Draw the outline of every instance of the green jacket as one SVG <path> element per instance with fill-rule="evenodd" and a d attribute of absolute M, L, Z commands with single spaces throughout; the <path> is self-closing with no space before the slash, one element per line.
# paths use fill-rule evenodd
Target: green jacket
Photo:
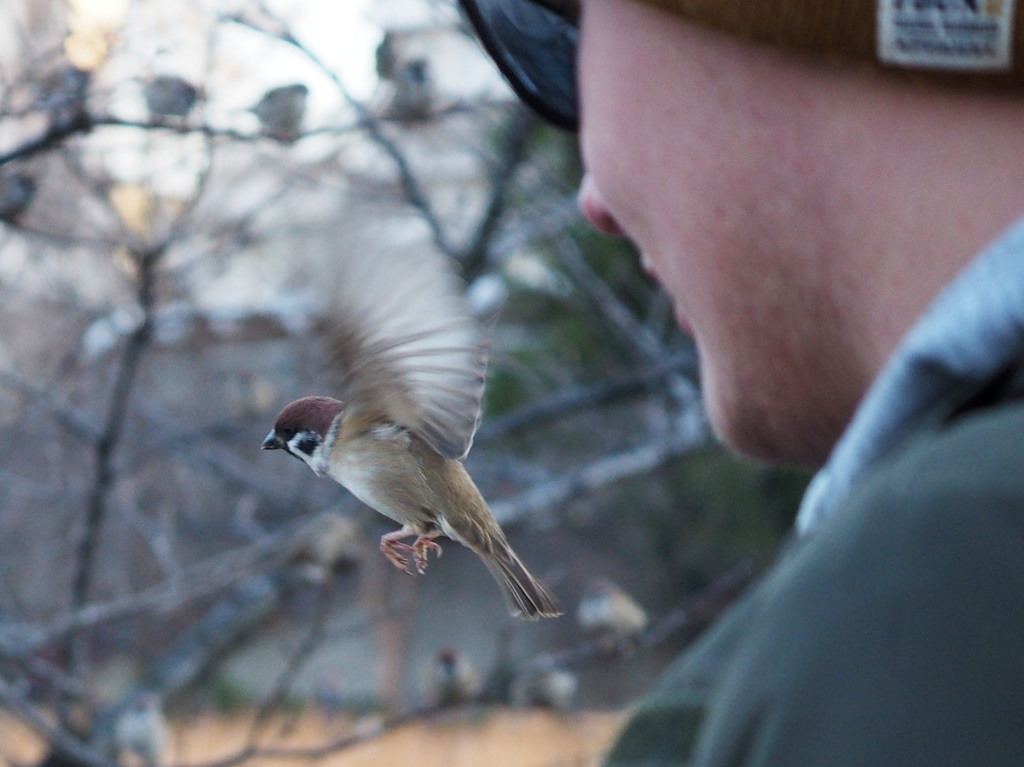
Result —
<path fill-rule="evenodd" d="M 802 508 L 802 535 L 771 572 L 670 669 L 637 710 L 606 761 L 613 767 L 651 767 L 669 765 L 796 767 L 1024 765 L 1024 374 L 1024 226 L 1018 226 L 987 253 L 935 304 L 873 388 Z"/>

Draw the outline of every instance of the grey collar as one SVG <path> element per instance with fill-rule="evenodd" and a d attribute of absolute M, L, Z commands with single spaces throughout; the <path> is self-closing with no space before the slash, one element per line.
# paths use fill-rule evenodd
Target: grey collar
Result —
<path fill-rule="evenodd" d="M 797 534 L 804 535 L 841 509 L 850 488 L 875 462 L 887 454 L 930 409 L 966 383 L 981 384 L 1024 357 L 1024 218 L 987 249 L 943 291 L 903 341 L 867 393 L 824 468 L 813 479 L 805 495 L 796 520 Z"/>

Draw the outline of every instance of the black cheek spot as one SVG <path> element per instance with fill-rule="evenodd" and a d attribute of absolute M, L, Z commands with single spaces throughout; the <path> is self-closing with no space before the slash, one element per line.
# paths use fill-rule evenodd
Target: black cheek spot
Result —
<path fill-rule="evenodd" d="M 313 437 L 305 437 L 299 441 L 296 448 L 307 455 L 311 456 L 318 445 L 319 441 Z"/>

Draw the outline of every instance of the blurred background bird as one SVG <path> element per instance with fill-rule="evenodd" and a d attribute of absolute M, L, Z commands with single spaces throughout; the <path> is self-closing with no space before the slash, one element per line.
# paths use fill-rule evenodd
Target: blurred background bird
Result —
<path fill-rule="evenodd" d="M 47 115 L 51 132 L 62 133 L 86 126 L 89 121 L 86 102 L 92 73 L 65 62 L 36 82 L 36 90 L 35 108 Z"/>
<path fill-rule="evenodd" d="M 455 647 L 445 647 L 438 651 L 432 662 L 430 672 L 430 704 L 442 707 L 459 706 L 475 700 L 480 692 L 480 678 L 475 666 Z"/>
<path fill-rule="evenodd" d="M 339 513 L 330 511 L 321 514 L 295 543 L 293 551 L 287 561 L 302 579 L 311 583 L 327 584 L 332 576 L 354 565 L 360 554 L 360 535 L 356 521 Z"/>
<path fill-rule="evenodd" d="M 433 84 L 427 59 L 413 58 L 400 64 L 391 80 L 393 89 L 385 114 L 389 118 L 405 122 L 414 122 L 424 120 L 430 116 L 433 104 Z"/>
<path fill-rule="evenodd" d="M 400 524 L 402 528 L 381 537 L 381 550 L 398 569 L 423 573 L 429 553 L 441 554 L 436 538 L 444 535 L 475 551 L 499 583 L 512 614 L 531 619 L 561 615 L 561 608 L 515 553 L 462 462 L 469 451 L 480 419 L 485 365 L 480 329 L 463 300 L 461 288 L 444 256 L 426 253 L 363 254 L 356 250 L 335 265 L 338 293 L 329 335 L 343 373 L 340 399 L 307 396 L 284 407 L 261 447 L 283 450 L 306 463 L 316 474 L 330 476 L 371 507 Z M 411 546 L 401 541 L 416 536 Z"/>
<path fill-rule="evenodd" d="M 595 578 L 587 586 L 579 603 L 576 615 L 578 623 L 587 634 L 595 638 L 615 642 L 619 642 L 634 637 L 648 626 L 648 617 L 645 610 L 620 586 L 607 578 Z"/>
<path fill-rule="evenodd" d="M 557 665 L 546 656 L 539 659 L 533 667 L 524 671 L 514 682 L 512 690 L 513 701 L 517 706 L 550 708 L 562 712 L 569 710 L 574 700 L 579 685 L 577 675 L 570 670 Z"/>
<path fill-rule="evenodd" d="M 154 693 L 144 693 L 139 695 L 117 720 L 114 727 L 114 742 L 117 752 L 122 755 L 132 755 L 145 767 L 160 767 L 169 739 L 168 729 L 162 710 L 160 698 Z"/>
<path fill-rule="evenodd" d="M 512 697 L 512 689 L 516 676 L 516 667 L 512 656 L 511 645 L 513 635 L 512 626 L 506 626 L 497 632 L 495 639 L 495 651 L 489 668 L 483 682 L 480 694 L 481 701 L 487 703 L 510 704 Z"/>
<path fill-rule="evenodd" d="M 297 83 L 268 89 L 261 98 L 250 110 L 260 122 L 262 134 L 286 143 L 294 141 L 300 137 L 309 91 L 305 84 Z"/>
<path fill-rule="evenodd" d="M 179 76 L 171 75 L 158 75 L 147 82 L 144 88 L 144 95 L 148 111 L 155 118 L 185 118 L 195 106 L 199 98 L 199 90 L 193 85 Z"/>

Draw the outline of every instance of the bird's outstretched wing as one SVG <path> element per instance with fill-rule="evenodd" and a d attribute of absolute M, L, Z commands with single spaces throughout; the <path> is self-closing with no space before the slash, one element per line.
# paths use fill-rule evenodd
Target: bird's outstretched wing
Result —
<path fill-rule="evenodd" d="M 382 254 L 347 253 L 337 261 L 338 292 L 328 329 L 330 341 L 344 375 L 344 398 L 347 411 L 373 419 L 381 417 L 411 429 L 445 458 L 462 458 L 468 453 L 480 418 L 486 360 L 479 326 L 462 298 L 462 282 L 452 274 L 447 258 L 438 254 L 401 252 Z"/>

